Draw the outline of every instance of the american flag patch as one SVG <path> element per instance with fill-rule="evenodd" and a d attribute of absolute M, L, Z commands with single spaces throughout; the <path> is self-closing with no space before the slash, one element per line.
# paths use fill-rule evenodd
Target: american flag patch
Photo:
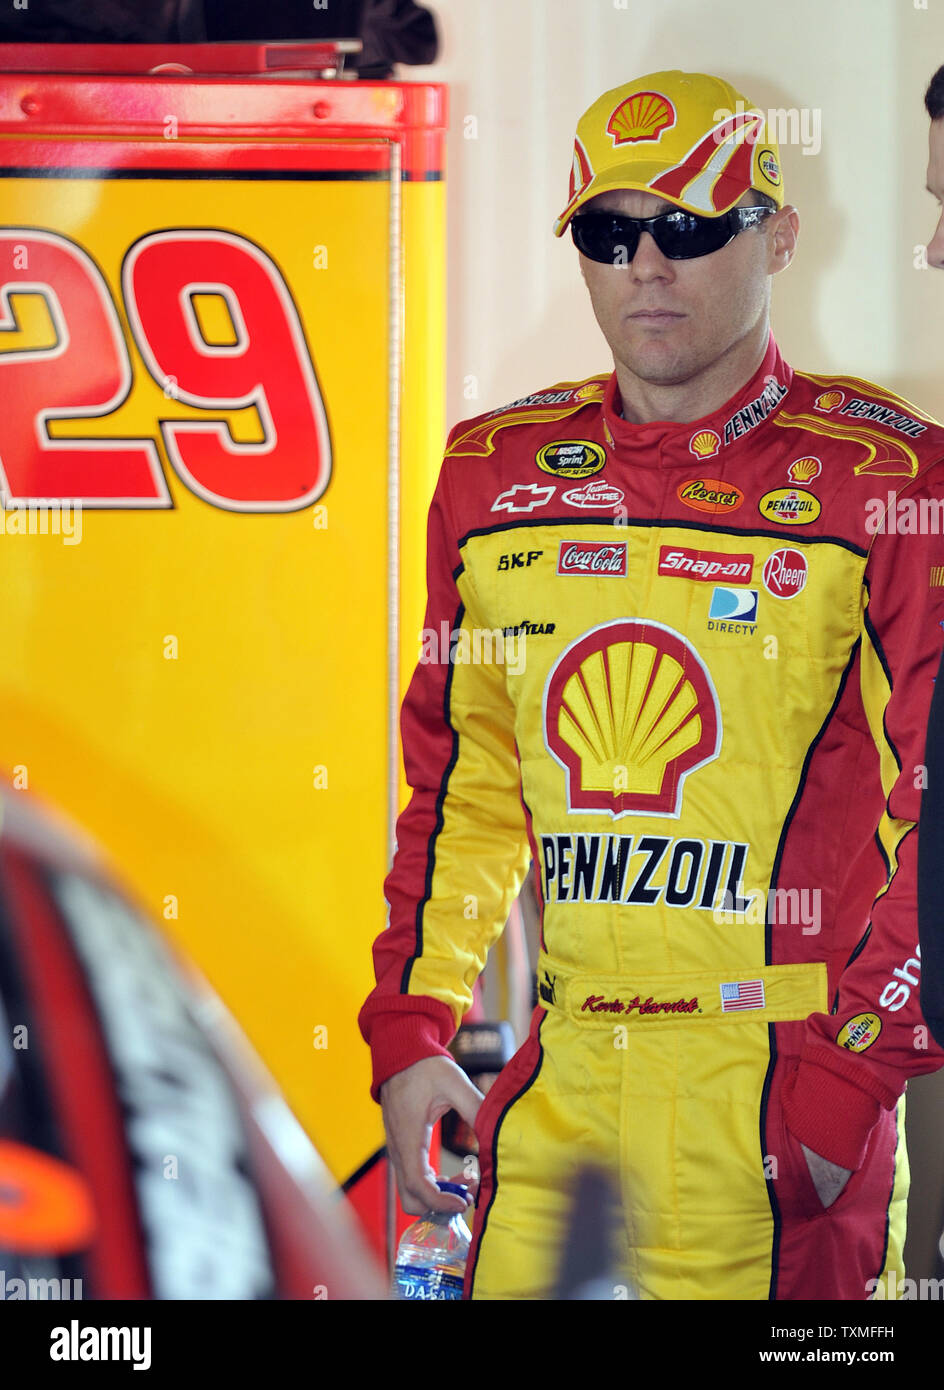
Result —
<path fill-rule="evenodd" d="M 727 983 L 720 986 L 722 1012 L 761 1009 L 765 1007 L 764 983 L 761 979 L 745 982 Z"/>

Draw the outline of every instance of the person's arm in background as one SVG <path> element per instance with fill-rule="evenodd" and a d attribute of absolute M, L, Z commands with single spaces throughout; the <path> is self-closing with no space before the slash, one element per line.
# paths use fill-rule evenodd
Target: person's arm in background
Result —
<path fill-rule="evenodd" d="M 500 934 L 527 870 L 529 858 L 514 736 L 514 708 L 506 692 L 504 667 L 496 662 L 450 662 L 449 642 L 443 651 L 442 634 L 482 626 L 474 593 L 462 565 L 450 486 L 451 469 L 469 465 L 462 459 L 444 463 L 430 509 L 428 529 L 426 630 L 435 660 L 419 660 L 401 711 L 401 729 L 405 768 L 413 796 L 397 822 L 397 852 L 385 885 L 390 921 L 373 946 L 376 985 L 358 1015 L 362 1033 L 372 1050 L 374 1099 L 382 1099 L 389 1146 L 405 1210 L 412 1212 L 430 1208 L 459 1209 L 461 1200 L 437 1192 L 427 1157 L 432 1124 L 452 1106 L 471 1124 L 481 1097 L 446 1050 L 472 1000 L 472 987 L 484 966 L 488 949 Z"/>
<path fill-rule="evenodd" d="M 918 927 L 916 906 L 918 830 L 925 738 L 933 679 L 941 661 L 944 588 L 930 586 L 931 567 L 944 561 L 944 543 L 939 536 L 881 533 L 874 536 L 866 569 L 860 674 L 863 704 L 879 754 L 886 804 L 876 834 L 888 865 L 889 879 L 874 901 L 867 937 L 839 978 L 838 1007 L 831 1014 L 813 1014 L 808 1020 L 799 1066 L 785 1092 L 784 1111 L 788 1128 L 805 1146 L 830 1163 L 855 1172 L 862 1164 L 870 1132 L 884 1108 L 893 1109 L 909 1078 L 944 1066 L 944 1051 L 931 1039 L 920 1007 L 916 957 Z M 865 1050 L 853 1052 L 836 1041 L 847 1021 L 862 1013 L 876 1013 L 882 1025 L 878 1036 Z M 919 502 L 940 497 L 944 489 L 944 465 L 937 464 L 902 491 Z"/>
<path fill-rule="evenodd" d="M 934 1038 L 944 1047 L 944 656 L 936 677 L 929 718 L 924 762 L 927 770 L 926 786 L 922 793 L 918 845 L 918 917 L 922 967 L 920 993 L 922 1012 Z M 939 576 L 944 581 L 944 566 Z"/>

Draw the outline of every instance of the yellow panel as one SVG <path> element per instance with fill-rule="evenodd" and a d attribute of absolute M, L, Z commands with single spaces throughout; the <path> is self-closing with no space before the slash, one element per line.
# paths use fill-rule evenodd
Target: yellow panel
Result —
<path fill-rule="evenodd" d="M 338 1178 L 348 1177 L 382 1141 L 379 1112 L 368 1096 L 368 1056 L 356 1028 L 356 1012 L 370 985 L 370 944 L 385 920 L 381 887 L 388 856 L 387 538 L 389 185 L 383 180 L 5 179 L 5 224 L 55 229 L 89 252 L 108 283 L 131 353 L 134 383 L 126 401 L 106 417 L 55 422 L 57 437 L 156 439 L 174 509 L 84 511 L 80 537 L 0 535 L 0 579 L 4 594 L 5 659 L 0 670 L 0 752 L 9 769 L 25 769 L 30 789 L 82 822 L 108 849 L 119 875 L 218 989 L 257 1047 Z M 251 239 L 278 264 L 299 311 L 324 400 L 333 453 L 331 482 L 317 504 L 296 512 L 259 514 L 221 509 L 194 495 L 169 465 L 157 420 L 227 419 L 239 442 L 262 438 L 257 409 L 209 412 L 169 397 L 148 373 L 131 337 L 119 281 L 123 256 L 136 239 L 165 227 L 213 227 Z M 408 627 L 421 625 L 425 509 L 442 446 L 442 185 L 404 185 L 406 275 L 402 575 Z M 208 342 L 233 342 L 233 324 L 218 298 L 204 294 L 196 318 Z M 40 298 L 22 295 L 16 301 L 31 346 L 49 344 L 50 324 Z M 409 640 L 403 675 L 416 655 Z"/>

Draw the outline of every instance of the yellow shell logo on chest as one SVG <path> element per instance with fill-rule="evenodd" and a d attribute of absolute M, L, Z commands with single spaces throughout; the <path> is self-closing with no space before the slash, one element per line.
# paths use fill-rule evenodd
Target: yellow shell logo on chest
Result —
<path fill-rule="evenodd" d="M 567 774 L 567 797 L 569 810 L 598 811 L 616 817 L 628 814 L 680 814 L 683 783 L 688 774 L 717 757 L 721 739 L 720 707 L 708 671 L 688 640 L 672 629 L 653 621 L 619 620 L 590 630 L 562 653 L 547 680 L 544 715 L 546 746 Z"/>
<path fill-rule="evenodd" d="M 536 454 L 535 461 L 541 470 L 552 475 L 575 479 L 585 478 L 600 472 L 606 464 L 606 453 L 602 446 L 592 441 L 580 440 L 552 441 L 542 446 Z"/>

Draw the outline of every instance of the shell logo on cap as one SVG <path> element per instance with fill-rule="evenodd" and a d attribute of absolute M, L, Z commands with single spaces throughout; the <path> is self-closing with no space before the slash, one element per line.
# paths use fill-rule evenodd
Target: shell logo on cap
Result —
<path fill-rule="evenodd" d="M 771 149 L 763 149 L 758 156 L 758 165 L 762 173 L 771 184 L 777 187 L 781 184 L 782 178 L 778 160 Z"/>
<path fill-rule="evenodd" d="M 616 145 L 641 141 L 658 141 L 665 130 L 670 129 L 676 124 L 676 112 L 672 103 L 662 94 L 648 91 L 634 94 L 622 101 L 613 111 L 607 123 L 606 129 Z"/>
<path fill-rule="evenodd" d="M 602 812 L 615 818 L 628 814 L 679 815 L 685 776 L 717 757 L 721 741 L 721 710 L 709 673 L 691 643 L 675 631 L 654 621 L 620 619 L 589 630 L 562 653 L 547 679 L 544 701 L 544 732 L 548 749 L 567 774 L 567 798 L 569 810 Z"/>
<path fill-rule="evenodd" d="M 712 430 L 703 430 L 693 435 L 689 444 L 690 451 L 697 457 L 703 459 L 711 457 L 719 451 L 721 441 L 717 433 Z"/>
<path fill-rule="evenodd" d="M 828 413 L 832 411 L 842 404 L 844 397 L 844 393 L 837 391 L 830 391 L 820 394 L 814 403 L 814 407 L 819 410 Z"/>

